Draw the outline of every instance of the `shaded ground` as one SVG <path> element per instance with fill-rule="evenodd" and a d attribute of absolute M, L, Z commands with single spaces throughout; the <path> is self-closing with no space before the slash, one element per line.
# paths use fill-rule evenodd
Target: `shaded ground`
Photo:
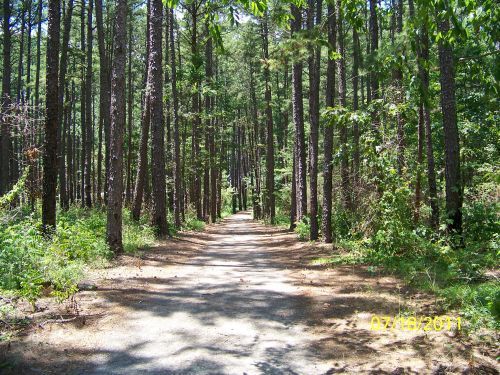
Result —
<path fill-rule="evenodd" d="M 121 257 L 112 268 L 94 273 L 88 283 L 98 288 L 78 293 L 73 303 L 59 308 L 65 323 L 47 321 L 47 315 L 54 314 L 53 302 L 45 300 L 35 318 L 42 323 L 0 349 L 12 366 L 2 371 L 7 373 L 88 374 L 323 374 L 346 373 L 400 374 L 435 373 L 496 373 L 494 361 L 470 346 L 453 332 L 371 331 L 370 322 L 373 315 L 393 316 L 400 313 L 435 314 L 434 304 L 427 297 L 412 294 L 393 278 L 372 275 L 360 267 L 305 267 L 310 260 L 326 253 L 328 249 L 297 242 L 294 235 L 253 222 L 249 213 L 240 213 L 217 225 L 209 226 L 204 233 L 190 233 L 145 253 L 139 258 Z"/>

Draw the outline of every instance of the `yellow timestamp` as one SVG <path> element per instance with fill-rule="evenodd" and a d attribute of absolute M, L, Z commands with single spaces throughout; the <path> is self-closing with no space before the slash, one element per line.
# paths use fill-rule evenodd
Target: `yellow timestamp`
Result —
<path fill-rule="evenodd" d="M 421 317 L 413 316 L 408 317 L 398 316 L 383 316 L 373 315 L 371 319 L 370 330 L 378 331 L 381 330 L 393 330 L 397 329 L 407 331 L 416 331 L 420 330 L 427 331 L 450 331 L 454 329 L 461 330 L 462 324 L 462 320 L 460 317 L 440 316 L 436 316 L 432 317 L 428 316 L 419 316 Z"/>

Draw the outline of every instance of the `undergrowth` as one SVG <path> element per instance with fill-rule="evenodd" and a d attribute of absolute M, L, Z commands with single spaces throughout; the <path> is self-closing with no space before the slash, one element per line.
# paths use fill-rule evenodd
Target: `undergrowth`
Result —
<path fill-rule="evenodd" d="M 314 264 L 366 264 L 380 267 L 384 271 L 398 276 L 404 279 L 406 283 L 418 289 L 433 293 L 439 298 L 444 309 L 457 309 L 472 332 L 483 327 L 500 330 L 500 284 L 497 279 L 498 275 L 491 275 L 491 270 L 498 270 L 499 243 L 497 234 L 493 230 L 488 237 L 484 228 L 481 234 L 482 240 L 474 239 L 469 233 L 465 233 L 465 247 L 459 248 L 452 246 L 454 239 L 444 234 L 435 238 L 425 236 L 425 228 L 410 229 L 406 226 L 391 222 L 391 215 L 384 217 L 384 222 L 371 236 L 361 237 L 354 235 L 344 238 L 337 239 L 334 248 L 339 249 L 328 257 L 316 259 Z M 494 215 L 490 209 L 489 215 Z M 487 220 L 484 216 L 481 220 Z"/>
<path fill-rule="evenodd" d="M 185 222 L 183 226 L 186 229 L 194 231 L 203 231 L 205 228 L 206 223 L 202 220 L 197 219 L 195 214 L 191 212 L 187 212 L 186 218 Z"/>
<path fill-rule="evenodd" d="M 500 285 L 498 278 L 500 247 L 500 224 L 498 218 L 499 204 L 495 198 L 495 184 L 480 184 L 474 191 L 466 189 L 463 212 L 464 220 L 463 246 L 457 246 L 457 237 L 447 234 L 443 224 L 438 234 L 431 230 L 423 220 L 415 224 L 413 218 L 412 191 L 409 183 L 402 182 L 385 191 L 376 204 L 367 203 L 360 211 L 364 214 L 348 214 L 340 207 L 335 208 L 332 226 L 335 237 L 334 244 L 334 251 L 331 256 L 315 259 L 314 264 L 364 264 L 401 277 L 410 285 L 418 289 L 430 292 L 437 296 L 442 308 L 458 310 L 471 332 L 483 327 L 500 330 Z M 309 231 L 308 221 L 302 221 L 295 230 L 300 240 L 307 239 Z M 420 213 L 427 218 L 431 209 L 424 205 Z"/>
<path fill-rule="evenodd" d="M 106 227 L 106 213 L 98 209 L 88 210 L 72 206 L 68 211 L 59 211 L 57 217 L 57 229 L 49 239 L 40 233 L 41 220 L 38 209 L 32 212 L 27 209 L 18 209 L 0 213 L 0 295 L 13 294 L 24 297 L 32 303 L 44 292 L 48 292 L 62 301 L 76 291 L 76 285 L 83 275 L 86 267 L 101 267 L 107 264 L 112 255 L 105 241 Z M 147 222 L 146 216 L 138 223 L 131 220 L 128 212 L 124 212 L 123 242 L 125 252 L 133 252 L 138 249 L 150 246 L 154 243 L 154 232 Z"/>

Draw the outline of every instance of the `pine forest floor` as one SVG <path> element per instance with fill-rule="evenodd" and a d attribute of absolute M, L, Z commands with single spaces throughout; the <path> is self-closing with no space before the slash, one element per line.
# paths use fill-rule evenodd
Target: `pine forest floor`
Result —
<path fill-rule="evenodd" d="M 361 266 L 311 266 L 311 260 L 330 254 L 332 247 L 297 241 L 295 234 L 251 220 L 251 213 L 243 211 L 207 228 L 204 232 L 186 232 L 136 256 L 122 256 L 113 261 L 112 267 L 91 272 L 80 291 L 68 303 L 58 304 L 50 297 L 37 301 L 37 312 L 32 313 L 27 305 L 24 312 L 34 323 L 17 334 L 7 343 L 0 344 L 0 363 L 8 363 L 0 372 L 11 374 L 334 374 L 449 374 L 460 373 L 498 374 L 494 348 L 473 345 L 468 337 L 456 331 L 370 330 L 372 316 L 435 316 L 440 311 L 433 297 L 407 289 L 402 282 L 386 275 L 376 274 Z"/>

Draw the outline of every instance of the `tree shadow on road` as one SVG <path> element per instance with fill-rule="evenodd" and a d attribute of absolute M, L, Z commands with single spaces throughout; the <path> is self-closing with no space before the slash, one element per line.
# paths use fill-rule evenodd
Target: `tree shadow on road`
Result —
<path fill-rule="evenodd" d="M 49 373 L 115 373 L 210 374 L 231 373 L 231 360 L 249 361 L 257 373 L 274 374 L 315 373 L 414 373 L 413 367 L 427 372 L 436 365 L 430 359 L 447 360 L 441 347 L 446 340 L 434 337 L 432 342 L 414 333 L 370 331 L 369 322 L 372 315 L 391 316 L 416 308 L 410 290 L 402 288 L 402 283 L 394 278 L 372 275 L 363 268 L 343 266 L 330 269 L 309 267 L 309 260 L 320 255 L 321 249 L 311 254 L 309 246 L 296 240 L 293 235 L 252 222 L 245 223 L 245 230 L 241 230 L 237 221 L 228 220 L 225 224 L 209 228 L 208 233 L 191 233 L 143 254 L 141 267 L 159 271 L 142 274 L 130 262 L 98 287 L 92 298 L 90 292 L 82 293 L 83 307 L 92 310 L 97 305 L 104 311 L 111 311 L 125 319 L 112 324 L 103 320 L 84 326 L 65 327 L 66 334 L 76 336 L 94 335 L 94 342 L 103 344 L 117 334 L 111 341 L 121 343 L 118 348 L 104 350 L 102 344 L 90 349 L 80 349 L 77 339 L 65 338 L 57 345 L 36 347 L 33 343 L 18 341 L 12 346 L 10 358 L 17 358 L 18 364 L 11 370 L 40 369 Z M 321 371 L 314 366 L 319 363 L 330 363 L 328 371 Z M 458 345 L 446 354 L 461 358 Z M 152 321 L 151 325 L 142 325 L 144 318 Z M 146 327 L 143 332 L 133 331 L 137 327 Z"/>

